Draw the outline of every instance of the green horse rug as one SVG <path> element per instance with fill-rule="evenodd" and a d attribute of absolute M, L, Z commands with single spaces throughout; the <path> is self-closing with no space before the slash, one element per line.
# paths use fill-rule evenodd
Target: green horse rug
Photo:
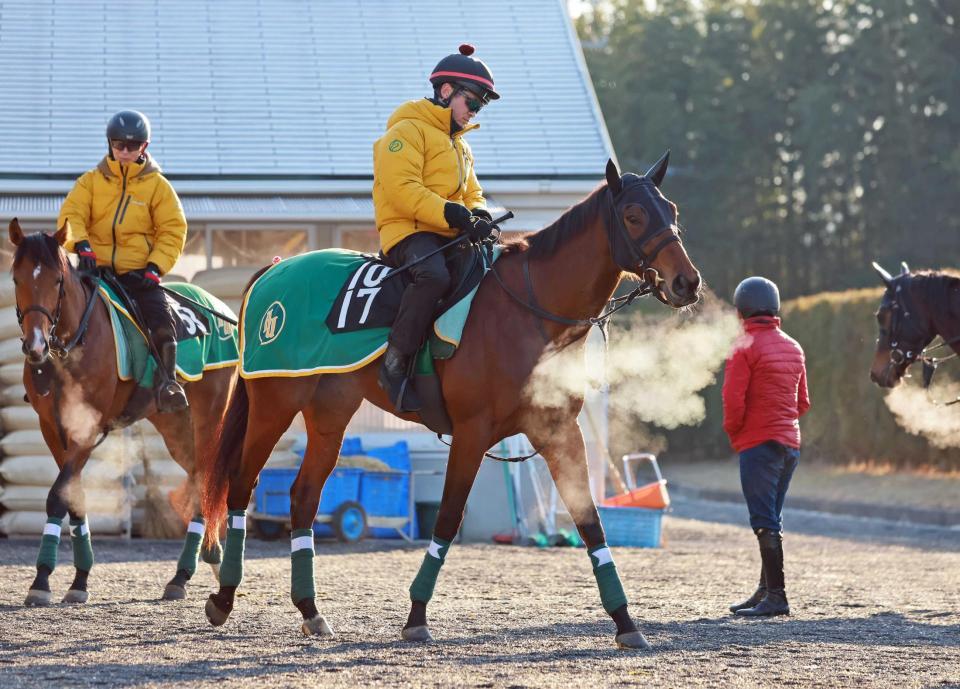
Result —
<path fill-rule="evenodd" d="M 366 366 L 382 354 L 404 290 L 410 280 L 407 270 L 397 273 L 372 255 L 341 249 L 326 249 L 303 254 L 281 261 L 267 269 L 248 290 L 241 310 L 240 375 L 244 378 L 348 373 Z M 463 250 L 454 257 L 453 288 L 438 306 L 430 336 L 417 357 L 417 375 L 434 377 L 432 360 L 452 357 L 459 343 L 471 303 L 482 277 L 499 254 L 499 247 Z"/>

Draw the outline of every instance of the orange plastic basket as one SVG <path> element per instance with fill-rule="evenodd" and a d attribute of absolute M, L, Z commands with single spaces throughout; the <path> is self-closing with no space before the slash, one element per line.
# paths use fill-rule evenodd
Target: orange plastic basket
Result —
<path fill-rule="evenodd" d="M 660 480 L 641 486 L 626 493 L 608 498 L 602 502 L 604 506 L 645 508 L 650 509 L 666 509 L 670 504 L 670 499 L 666 486 L 667 482 L 664 478 Z"/>

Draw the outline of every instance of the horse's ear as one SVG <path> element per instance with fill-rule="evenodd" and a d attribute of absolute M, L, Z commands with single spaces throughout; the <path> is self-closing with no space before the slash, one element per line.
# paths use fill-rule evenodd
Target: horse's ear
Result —
<path fill-rule="evenodd" d="M 54 235 L 55 239 L 60 246 L 63 246 L 67 238 L 70 231 L 70 224 L 68 219 L 65 219 L 63 224 L 57 231 Z"/>
<path fill-rule="evenodd" d="M 909 274 L 910 270 L 907 263 L 903 260 L 901 263 L 901 274 L 904 275 Z"/>
<path fill-rule="evenodd" d="M 15 246 L 19 246 L 23 239 L 25 238 L 19 223 L 18 218 L 14 218 L 10 221 L 8 230 L 11 243 Z"/>
<path fill-rule="evenodd" d="M 670 150 L 668 149 L 658 161 L 646 172 L 645 177 L 652 180 L 657 187 L 659 188 L 665 176 L 669 164 Z"/>
<path fill-rule="evenodd" d="M 889 288 L 892 284 L 894 279 L 883 267 L 881 267 L 878 263 L 874 261 L 872 262 L 872 266 L 880 276 L 885 285 Z"/>
<path fill-rule="evenodd" d="M 608 159 L 605 173 L 608 186 L 614 196 L 618 195 L 621 192 L 622 188 L 621 174 L 616 164 L 612 159 Z"/>

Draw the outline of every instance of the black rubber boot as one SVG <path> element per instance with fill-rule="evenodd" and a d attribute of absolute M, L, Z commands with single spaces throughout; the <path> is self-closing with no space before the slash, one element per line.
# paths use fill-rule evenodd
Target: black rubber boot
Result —
<path fill-rule="evenodd" d="M 783 560 L 782 537 L 781 532 L 764 529 L 758 529 L 757 534 L 767 591 L 759 603 L 752 607 L 737 610 L 735 614 L 748 617 L 766 617 L 791 614 L 785 591 Z"/>
<path fill-rule="evenodd" d="M 752 595 L 742 602 L 729 606 L 730 612 L 735 613 L 739 610 L 744 609 L 751 608 L 757 605 L 763 598 L 767 591 L 765 578 L 763 568 L 761 568 L 760 578 L 758 587 Z"/>
<path fill-rule="evenodd" d="M 378 376 L 379 384 L 387 393 L 398 412 L 413 412 L 418 411 L 422 408 L 422 404 L 413 387 L 412 381 L 408 376 L 410 357 L 402 355 L 391 343 L 384 354 L 382 363 Z"/>
<path fill-rule="evenodd" d="M 784 615 L 790 615 L 790 609 L 784 589 L 768 589 L 765 596 L 755 607 L 739 610 L 735 613 L 739 616 L 750 617 L 768 617 Z"/>
<path fill-rule="evenodd" d="M 188 407 L 188 402 L 184 390 L 176 379 L 176 355 L 177 345 L 175 341 L 163 342 L 160 348 L 161 363 L 160 376 L 160 383 L 157 390 L 157 407 L 159 412 L 164 413 L 176 412 Z"/>

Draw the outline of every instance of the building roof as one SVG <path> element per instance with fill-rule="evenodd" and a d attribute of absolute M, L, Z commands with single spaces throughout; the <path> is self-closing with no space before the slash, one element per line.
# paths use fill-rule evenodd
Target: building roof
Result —
<path fill-rule="evenodd" d="M 478 47 L 476 55 L 491 67 L 502 99 L 480 113 L 481 130 L 469 134 L 481 179 L 511 178 L 598 179 L 612 149 L 563 0 L 229 0 L 139 0 L 129 3 L 41 0 L 0 0 L 0 72 L 4 86 L 0 108 L 0 191 L 13 179 L 72 178 L 92 167 L 105 151 L 104 126 L 110 114 L 125 107 L 142 110 L 153 120 L 151 152 L 171 178 L 369 180 L 372 175 L 371 143 L 383 132 L 387 118 L 400 102 L 429 94 L 427 76 L 437 61 L 467 39 Z"/>

